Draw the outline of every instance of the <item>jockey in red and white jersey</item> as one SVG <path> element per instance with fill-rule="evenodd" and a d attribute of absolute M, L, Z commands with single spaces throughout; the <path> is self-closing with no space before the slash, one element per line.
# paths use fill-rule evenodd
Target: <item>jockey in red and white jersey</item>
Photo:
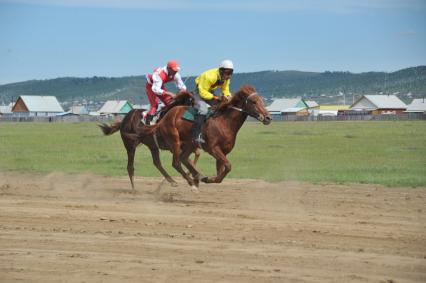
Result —
<path fill-rule="evenodd" d="M 165 67 L 159 67 L 154 70 L 152 74 L 146 75 L 147 82 L 146 85 L 146 92 L 151 106 L 148 112 L 145 120 L 145 124 L 149 125 L 153 118 L 157 110 L 158 106 L 158 97 L 165 105 L 169 105 L 175 97 L 174 93 L 167 91 L 164 85 L 170 81 L 174 81 L 177 88 L 181 91 L 187 89 L 179 73 L 180 67 L 178 63 L 174 60 L 170 60 Z"/>

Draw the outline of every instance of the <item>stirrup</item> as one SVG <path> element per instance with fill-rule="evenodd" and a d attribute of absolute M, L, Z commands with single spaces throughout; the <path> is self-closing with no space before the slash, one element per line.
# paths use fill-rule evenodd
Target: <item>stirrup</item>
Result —
<path fill-rule="evenodd" d="M 149 123 L 148 124 L 146 123 L 147 115 L 146 117 L 141 119 L 141 122 L 145 125 L 149 125 L 147 126 L 151 125 L 155 125 L 157 119 L 155 118 L 157 117 L 153 117 Z"/>
<path fill-rule="evenodd" d="M 205 143 L 205 140 L 203 139 L 201 134 L 199 134 L 199 136 L 193 141 L 200 144 Z"/>

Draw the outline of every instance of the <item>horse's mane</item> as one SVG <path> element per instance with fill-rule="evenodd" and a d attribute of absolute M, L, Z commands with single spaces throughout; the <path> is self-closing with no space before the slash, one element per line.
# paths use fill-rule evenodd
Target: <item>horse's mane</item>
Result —
<path fill-rule="evenodd" d="M 176 94 L 176 96 L 173 100 L 173 102 L 166 106 L 162 108 L 161 113 L 160 111 L 159 119 L 158 121 L 162 119 L 167 112 L 171 109 L 176 106 L 183 105 L 188 105 L 188 106 L 192 105 L 193 101 L 192 102 L 193 95 L 191 92 L 185 91 L 180 91 L 180 92 Z"/>
<path fill-rule="evenodd" d="M 236 105 L 238 104 L 238 102 L 244 99 L 246 99 L 247 96 L 254 92 L 256 92 L 256 89 L 252 86 L 248 85 L 244 85 L 234 94 L 233 95 L 231 100 L 231 104 Z"/>
<path fill-rule="evenodd" d="M 222 112 L 227 109 L 231 106 L 235 106 L 239 105 L 241 101 L 247 98 L 247 96 L 254 92 L 256 92 L 256 90 L 253 86 L 247 85 L 243 85 L 238 91 L 233 94 L 231 100 L 227 101 L 226 100 L 221 103 L 218 107 L 216 112 Z"/>

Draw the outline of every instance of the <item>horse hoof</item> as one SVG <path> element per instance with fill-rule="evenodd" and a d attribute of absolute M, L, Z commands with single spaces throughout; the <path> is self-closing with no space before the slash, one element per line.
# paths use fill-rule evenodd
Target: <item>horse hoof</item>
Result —
<path fill-rule="evenodd" d="M 198 188 L 194 185 L 191 186 L 191 191 L 195 193 L 199 193 L 199 192 Z"/>
<path fill-rule="evenodd" d="M 208 181 L 208 177 L 204 177 L 200 179 L 202 180 L 201 181 L 205 183 L 209 182 Z"/>
<path fill-rule="evenodd" d="M 201 174 L 200 174 L 195 177 L 197 178 L 194 178 L 194 180 L 198 180 L 199 181 L 205 178 L 209 178 L 208 177 Z"/>

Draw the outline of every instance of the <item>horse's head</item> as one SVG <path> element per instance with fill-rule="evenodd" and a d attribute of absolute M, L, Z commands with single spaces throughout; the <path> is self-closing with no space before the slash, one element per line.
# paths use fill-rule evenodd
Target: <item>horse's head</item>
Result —
<path fill-rule="evenodd" d="M 270 124 L 272 120 L 270 115 L 268 111 L 265 106 L 263 99 L 256 91 L 254 87 L 247 85 L 243 85 L 233 96 L 229 104 L 234 107 L 240 108 L 244 112 L 266 125 Z"/>

